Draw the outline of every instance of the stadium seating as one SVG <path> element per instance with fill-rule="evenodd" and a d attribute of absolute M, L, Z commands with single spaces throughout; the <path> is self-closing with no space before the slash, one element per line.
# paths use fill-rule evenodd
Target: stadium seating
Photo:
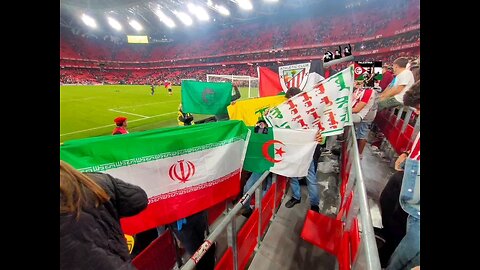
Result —
<path fill-rule="evenodd" d="M 341 16 L 332 16 L 297 18 L 288 18 L 281 22 L 246 23 L 234 28 L 227 28 L 212 32 L 207 35 L 195 35 L 178 39 L 170 43 L 161 43 L 142 45 L 124 43 L 117 38 L 109 36 L 86 37 L 75 33 L 61 26 L 60 53 L 60 83 L 65 84 L 146 84 L 169 80 L 178 85 L 181 78 L 192 78 L 205 80 L 205 73 L 246 75 L 256 76 L 256 67 L 250 63 L 265 65 L 280 62 L 287 65 L 293 61 L 308 60 L 321 58 L 325 50 L 335 50 L 340 45 L 351 43 L 356 60 L 381 60 L 385 62 L 392 62 L 394 58 L 405 55 L 419 55 L 419 6 L 418 1 L 401 2 L 389 8 L 378 7 L 360 10 L 353 14 L 348 13 Z"/>

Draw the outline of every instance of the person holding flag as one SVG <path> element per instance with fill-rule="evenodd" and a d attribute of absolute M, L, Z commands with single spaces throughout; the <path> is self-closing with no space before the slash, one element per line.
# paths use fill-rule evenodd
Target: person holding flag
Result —
<path fill-rule="evenodd" d="M 193 120 L 194 119 L 192 114 L 183 112 L 182 105 L 180 102 L 178 109 L 178 115 L 177 119 L 179 127 L 180 126 L 186 126 L 195 124 Z"/>
<path fill-rule="evenodd" d="M 246 182 L 243 189 L 243 194 L 241 195 L 245 195 L 248 191 L 260 178 L 262 174 L 263 173 L 256 172 L 252 172 L 252 173 Z M 258 134 L 268 134 L 268 125 L 264 119 L 258 121 L 256 125 L 255 124 L 254 132 Z M 249 218 L 253 212 L 253 210 L 250 206 L 251 198 L 250 198 L 244 202 L 242 215 L 247 218 Z M 264 192 L 268 191 L 271 185 L 272 180 L 271 175 L 270 173 L 267 177 L 267 184 L 265 189 Z"/>
<path fill-rule="evenodd" d="M 318 187 L 316 174 L 319 158 L 320 158 L 322 145 L 325 145 L 326 139 L 321 135 L 320 131 L 318 131 L 315 139 L 318 143 L 316 147 L 309 167 L 307 177 L 306 175 L 307 183 L 307 187 L 311 205 L 310 210 L 317 212 L 319 212 L 319 191 Z M 301 202 L 301 198 L 300 183 L 299 184 L 300 177 L 291 177 L 289 180 L 292 193 L 292 198 L 285 203 L 285 207 L 290 208 Z"/>
<path fill-rule="evenodd" d="M 60 160 L 60 269 L 136 269 L 131 263 L 131 259 L 119 218 L 134 216 L 144 210 L 148 204 L 148 198 L 146 193 L 141 187 L 128 183 L 104 173 L 82 173 L 63 160 Z"/>

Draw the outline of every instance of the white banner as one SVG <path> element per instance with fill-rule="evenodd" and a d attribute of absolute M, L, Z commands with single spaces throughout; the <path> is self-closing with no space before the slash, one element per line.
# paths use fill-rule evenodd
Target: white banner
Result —
<path fill-rule="evenodd" d="M 268 111 L 265 115 L 265 120 L 273 127 L 297 129 L 316 129 L 326 136 L 331 136 L 343 133 L 343 126 L 352 125 L 351 99 L 353 90 L 353 64 L 349 67 L 323 81 L 312 89 L 302 92 Z"/>

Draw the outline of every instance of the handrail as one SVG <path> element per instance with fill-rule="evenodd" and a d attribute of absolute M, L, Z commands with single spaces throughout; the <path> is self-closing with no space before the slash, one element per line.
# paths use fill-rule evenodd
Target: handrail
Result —
<path fill-rule="evenodd" d="M 264 181 L 270 172 L 266 170 L 257 181 L 239 201 L 235 205 L 224 218 L 216 228 L 211 233 L 204 242 L 184 265 L 180 270 L 189 270 L 194 269 L 195 266 L 202 257 L 211 246 L 212 244 L 229 224 L 230 223 L 234 224 L 235 220 L 234 219 L 243 206 L 247 201 L 253 194 L 257 189 L 256 204 L 261 195 L 260 190 L 257 190 Z M 229 246 L 232 240 L 232 243 L 236 243 L 232 245 L 234 258 L 238 258 L 237 257 L 237 251 L 235 230 L 231 233 L 228 233 L 228 237 L 234 238 L 229 240 Z M 237 269 L 237 265 L 238 261 L 234 259 L 234 269 Z M 258 225 L 261 226 L 261 222 L 258 222 Z M 261 207 L 258 209 L 261 210 Z"/>
<path fill-rule="evenodd" d="M 352 265 L 350 269 L 360 269 L 359 265 L 365 263 L 361 269 L 376 270 L 380 270 L 381 268 L 368 202 L 367 195 L 362 172 L 354 128 L 350 126 L 345 128 L 347 148 L 344 154 L 348 156 L 352 166 L 348 170 L 351 176 L 349 181 L 347 190 L 354 190 L 354 199 L 356 203 L 351 203 L 346 217 L 344 217 L 344 232 L 350 231 L 353 227 L 352 224 L 355 217 L 360 220 L 362 227 L 361 247 L 358 254 L 363 254 L 361 262 L 360 256 L 352 257 Z M 269 172 L 265 171 L 259 179 L 234 206 L 215 229 L 211 233 L 204 242 L 180 270 L 187 270 L 194 269 L 195 266 L 208 250 L 223 231 L 227 229 L 228 246 L 232 248 L 233 258 L 233 269 L 238 270 L 239 264 L 235 218 L 242 207 L 248 202 L 255 192 L 256 197 L 255 200 L 256 208 L 259 212 L 258 219 L 258 230 L 256 250 L 257 251 L 262 239 L 261 228 L 261 218 L 262 212 L 261 201 L 262 197 L 261 187 Z M 347 200 L 348 192 L 346 192 L 342 204 Z"/>
<path fill-rule="evenodd" d="M 366 269 L 377 270 L 381 269 L 379 257 L 372 222 L 367 197 L 363 176 L 361 168 L 356 137 L 354 129 L 351 126 L 346 128 L 352 139 L 352 151 L 351 152 L 353 160 L 353 168 L 355 172 L 356 186 L 356 193 L 359 205 L 360 215 L 360 219 L 362 226 L 362 231 L 363 235 L 362 240 L 363 251 L 365 251 L 367 267 Z M 353 202 L 350 207 L 353 207 Z M 349 180 L 353 182 L 353 179 Z"/>

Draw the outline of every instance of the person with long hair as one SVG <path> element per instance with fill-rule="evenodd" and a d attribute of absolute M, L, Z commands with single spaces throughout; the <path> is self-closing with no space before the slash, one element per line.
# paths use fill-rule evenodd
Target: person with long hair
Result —
<path fill-rule="evenodd" d="M 136 269 L 131 263 L 131 259 L 123 232 L 120 225 L 120 218 L 136 215 L 146 208 L 148 204 L 148 198 L 146 192 L 141 188 L 135 185 L 127 183 L 108 174 L 100 173 L 82 173 L 61 159 L 60 164 L 60 269 Z"/>

